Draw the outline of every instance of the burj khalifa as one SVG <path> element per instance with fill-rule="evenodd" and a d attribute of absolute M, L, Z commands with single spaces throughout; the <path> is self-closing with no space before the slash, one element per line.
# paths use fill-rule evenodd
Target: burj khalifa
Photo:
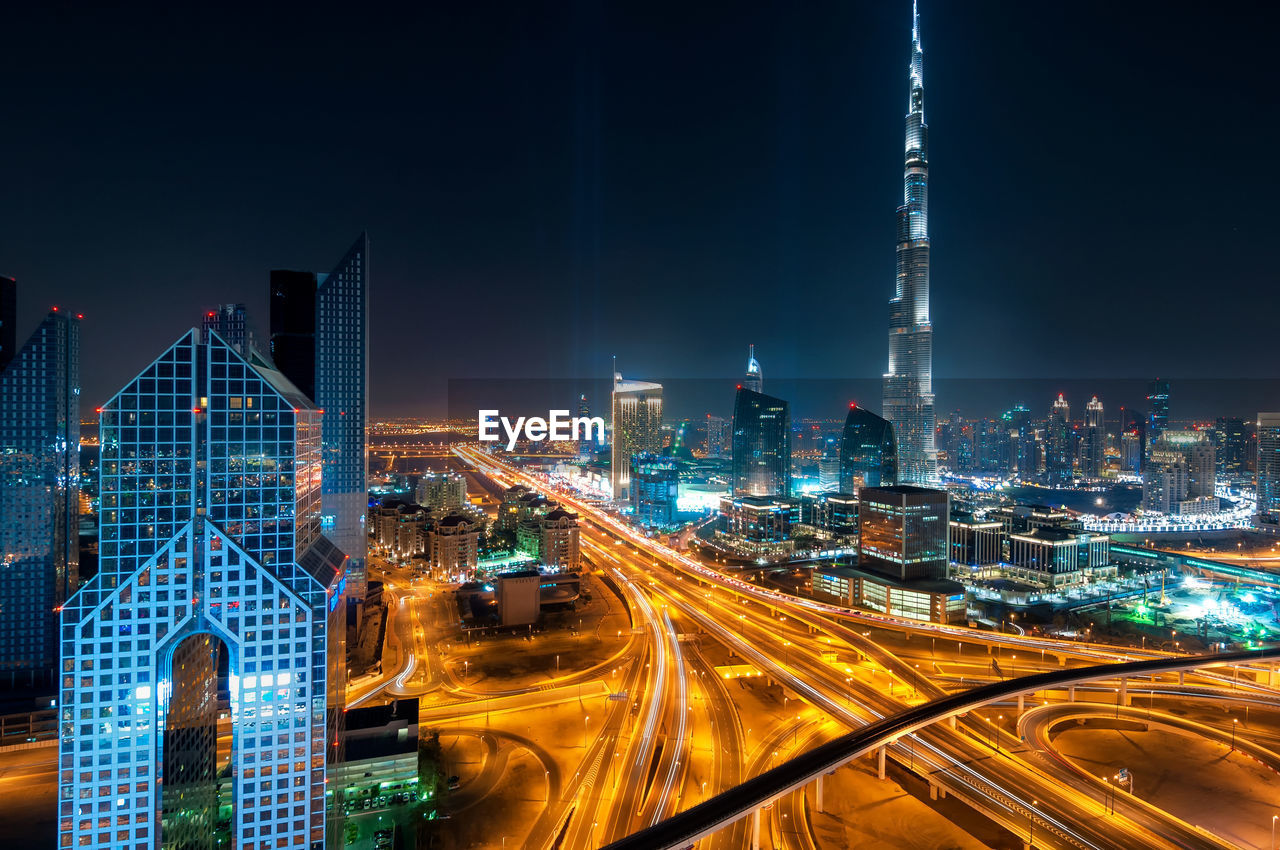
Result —
<path fill-rule="evenodd" d="M 928 227 L 928 132 L 923 109 L 923 55 L 920 36 L 918 5 L 913 4 L 912 51 L 909 73 L 910 85 L 909 108 L 905 123 L 904 203 L 897 209 L 897 249 L 895 294 L 890 303 L 888 370 L 883 381 L 883 414 L 893 425 L 897 441 L 900 483 L 931 485 L 938 483 L 932 369 L 932 330 L 929 307 L 930 285 L 930 243 Z"/>

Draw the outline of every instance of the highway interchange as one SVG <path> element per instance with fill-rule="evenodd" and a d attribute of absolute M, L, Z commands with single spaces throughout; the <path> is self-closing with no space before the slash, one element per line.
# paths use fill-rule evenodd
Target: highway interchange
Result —
<path fill-rule="evenodd" d="M 1139 707 L 1167 718 L 1203 703 L 1242 716 L 1247 703 L 1258 727 L 1280 704 L 1268 663 L 1118 678 L 1084 668 L 1125 660 L 1162 659 L 1185 663 L 1185 656 L 1031 637 L 897 620 L 788 595 L 719 572 L 636 532 L 588 503 L 489 455 L 463 447 L 460 459 L 496 492 L 516 482 L 542 490 L 580 515 L 582 552 L 594 575 L 624 601 L 632 627 L 611 656 L 592 666 L 505 688 L 470 686 L 448 660 L 455 634 L 447 589 L 388 572 L 392 602 L 383 676 L 353 683 L 352 704 L 399 695 L 421 696 L 424 726 L 491 731 L 520 747 L 511 728 L 520 728 L 545 773 L 541 810 L 521 834 L 501 837 L 527 847 L 600 847 L 629 836 L 716 797 L 824 742 L 972 687 L 1043 672 L 1080 669 L 1081 683 L 1010 696 L 897 736 L 870 757 L 883 776 L 885 760 L 928 784 L 931 796 L 952 795 L 1023 842 L 1033 837 L 1035 847 L 1239 847 L 1180 813 L 1165 811 L 1054 753 L 1047 724 L 1105 711 L 1131 719 Z M 699 847 L 816 847 L 812 819 L 823 806 L 815 783 L 779 795 L 700 838 Z M 576 713 L 579 743 L 568 753 L 537 732 L 544 716 L 563 729 L 565 713 Z M 1280 745 L 1259 732 L 1247 755 L 1265 762 Z M 1223 730 L 1205 726 L 1204 738 L 1221 743 Z M 726 677 L 730 671 L 754 671 L 748 682 Z M 1222 747 L 1226 755 L 1245 759 L 1244 747 Z M 485 811 L 485 800 L 469 800 L 469 812 Z M 485 786 L 501 790 L 502 783 L 490 775 Z"/>

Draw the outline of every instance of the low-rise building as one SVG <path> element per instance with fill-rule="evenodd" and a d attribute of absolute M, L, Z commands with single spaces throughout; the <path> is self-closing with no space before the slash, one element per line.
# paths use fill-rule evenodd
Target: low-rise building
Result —
<path fill-rule="evenodd" d="M 787 497 L 734 495 L 720 498 L 720 509 L 722 525 L 720 533 L 731 547 L 740 551 L 760 555 L 783 554 L 792 550 L 791 530 L 800 520 L 799 501 Z"/>
<path fill-rule="evenodd" d="M 998 564 L 1002 560 L 1004 532 L 1002 522 L 988 518 L 980 519 L 970 512 L 952 512 L 949 523 L 951 562 L 972 567 L 982 567 Z"/>
<path fill-rule="evenodd" d="M 1009 559 L 1004 571 L 1005 575 L 1053 588 L 1085 584 L 1097 580 L 1115 577 L 1118 571 L 1110 557 L 1110 538 L 1106 535 L 1060 527 L 1041 527 L 1009 536 Z"/>
<path fill-rule="evenodd" d="M 336 802 L 348 810 L 378 810 L 397 804 L 416 802 L 419 798 L 419 701 L 415 698 L 397 700 L 389 704 L 348 709 L 344 714 L 344 760 L 329 766 L 327 780 Z"/>
<path fill-rule="evenodd" d="M 477 568 L 479 555 L 479 539 L 484 526 L 481 522 L 465 514 L 453 513 L 433 521 L 429 524 L 427 532 L 427 548 L 428 562 L 433 576 L 439 579 L 450 580 L 471 576 Z"/>
<path fill-rule="evenodd" d="M 850 607 L 864 608 L 890 616 L 936 623 L 956 623 L 965 621 L 967 605 L 964 587 L 958 582 L 945 579 L 929 579 L 901 581 L 879 574 L 846 566 L 822 566 L 813 570 L 813 592 L 816 597 Z"/>
<path fill-rule="evenodd" d="M 517 549 L 536 559 L 539 564 L 567 571 L 579 569 L 581 563 L 580 546 L 580 534 L 577 515 L 557 506 L 546 513 L 534 515 L 519 524 L 516 530 L 517 538 Z"/>

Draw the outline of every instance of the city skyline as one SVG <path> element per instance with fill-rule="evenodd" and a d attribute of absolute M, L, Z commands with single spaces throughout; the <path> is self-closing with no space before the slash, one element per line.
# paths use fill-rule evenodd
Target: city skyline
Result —
<path fill-rule="evenodd" d="M 107 343 L 112 330 L 157 346 L 196 312 L 242 300 L 261 338 L 267 313 L 261 286 L 268 270 L 327 253 L 350 232 L 367 226 L 378 239 L 380 288 L 371 294 L 372 360 L 388 366 L 372 377 L 371 402 L 375 416 L 425 412 L 395 391 L 407 378 L 395 358 L 422 319 L 396 308 L 404 294 L 484 288 L 499 321 L 516 323 L 520 292 L 559 286 L 571 297 L 546 320 L 557 343 L 526 357 L 514 335 L 476 357 L 459 354 L 454 328 L 433 328 L 443 343 L 421 378 L 427 396 L 451 377 L 485 376 L 515 367 L 530 377 L 599 374 L 614 352 L 641 373 L 705 377 L 737 374 L 744 340 L 769 353 L 770 376 L 871 377 L 884 370 L 876 329 L 884 326 L 891 260 L 885 256 L 902 99 L 892 70 L 905 67 L 907 26 L 891 7 L 829 7 L 790 16 L 779 29 L 767 6 L 728 23 L 703 10 L 682 17 L 706 53 L 677 48 L 641 81 L 630 63 L 664 10 L 514 12 L 520 25 L 555 31 L 544 49 L 462 14 L 440 27 L 459 42 L 426 62 L 454 63 L 511 49 L 540 67 L 519 85 L 504 64 L 466 84 L 422 88 L 424 102 L 463 117 L 414 156 L 407 183 L 361 166 L 363 147 L 303 136 L 287 161 L 273 144 L 256 153 L 225 146 L 230 179 L 210 179 L 210 141 L 189 138 L 195 114 L 180 109 L 157 128 L 156 139 L 194 144 L 194 165 L 177 170 L 129 132 L 108 132 L 71 175 L 52 174 L 31 139 L 69 121 L 76 99 L 19 43 L 16 72 L 34 75 L 15 105 L 20 131 L 1 142 L 9 159 L 34 166 L 14 191 L 37 204 L 0 211 L 0 225 L 14 236 L 2 269 L 24 287 L 18 331 L 26 333 L 52 302 L 85 314 L 86 396 L 94 404 L 143 363 L 126 347 Z M 1269 207 L 1227 218 L 1227 182 L 1218 179 L 1236 140 L 1213 127 L 1262 97 L 1261 58 L 1235 51 L 1236 19 L 1224 14 L 1201 19 L 1117 9 L 1100 32 L 1087 13 L 1002 6 L 959 8 L 922 9 L 937 34 L 929 57 L 948 71 L 932 81 L 930 124 L 945 131 L 935 155 L 948 177 L 934 192 L 936 254 L 946 273 L 936 283 L 936 378 L 1059 374 L 1104 376 L 1262 374 L 1265 316 L 1275 313 L 1276 286 L 1252 289 L 1258 309 L 1232 319 L 1242 331 L 1209 357 L 1195 356 L 1160 332 L 1205 285 L 1222 280 L 1267 281 L 1274 275 L 1248 246 L 1273 229 Z M 196 71 L 214 43 L 230 41 L 261 60 L 274 55 L 259 35 L 238 35 L 215 15 L 187 70 L 218 136 L 252 125 L 278 135 L 298 107 L 269 111 L 294 97 L 308 105 L 343 83 L 317 71 L 290 76 L 268 61 L 255 79 L 268 93 L 229 103 L 226 93 L 244 93 L 247 72 L 218 65 Z M 91 243 L 78 243 L 97 202 L 78 194 L 96 163 L 109 154 L 139 177 Z M 646 337 L 611 318 L 639 306 L 631 291 L 675 298 L 686 309 L 665 314 L 680 350 L 646 351 Z M 1142 67 L 1146 109 L 1180 114 L 1180 133 L 1171 135 L 1132 119 L 1128 94 L 1103 84 Z M 1075 346 L 1051 334 L 1091 297 L 1124 323 L 1120 333 L 1085 327 Z M 1144 150 L 1151 168 L 1134 175 L 1093 133 L 1070 129 L 1065 117 Z M 143 70 L 106 68 L 104 74 L 128 74 L 138 98 L 122 115 L 170 95 L 169 88 Z M 527 104 L 545 104 L 564 138 L 533 131 L 517 143 L 494 131 L 527 126 Z M 375 129 L 405 115 L 396 91 L 375 85 L 370 107 Z M 1144 217 L 1120 216 L 1110 186 L 1148 199 Z M 817 304 L 835 304 L 822 315 L 836 333 L 793 334 Z M 486 246 L 503 245 L 501 264 L 456 230 L 480 220 Z M 202 201 L 158 220 L 152 208 L 174 203 L 171 185 Z M 52 208 L 28 181 L 41 177 L 51 197 L 85 197 L 84 206 Z M 165 47 L 122 31 L 121 42 L 174 64 Z M 270 219 L 249 225 L 237 218 L 245 199 L 261 200 Z M 753 306 L 780 289 L 791 292 L 768 322 Z M 1227 307 L 1210 299 L 1196 311 L 1206 323 L 1227 321 Z M 1122 220 L 1127 243 L 1143 242 L 1141 266 L 1112 237 Z M 1040 204 L 1022 205 L 1016 192 L 1033 173 Z M 266 166 L 279 176 L 258 188 L 237 182 Z M 28 9 L 23 23 L 38 37 L 54 24 Z M 336 221 L 311 209 L 321 192 L 332 198 L 322 208 L 349 210 Z M 68 45 L 87 39 L 89 19 L 69 22 Z M 468 117 L 467 98 L 493 104 L 489 119 Z M 1190 39 L 1198 45 L 1193 62 L 1163 46 Z M 427 166 L 440 156 L 461 157 L 450 175 Z M 373 84 L 391 69 L 375 61 L 360 81 Z M 1082 65 L 1073 49 L 1086 34 L 1096 42 Z M 1056 67 L 1076 67 L 1075 85 L 1053 76 Z M 120 287 L 136 294 L 146 309 L 126 308 Z M 67 75 L 94 55 L 88 48 L 60 71 Z M 1022 132 L 1036 135 L 1034 153 L 1013 142 Z M 147 240 L 128 240 L 120 227 L 146 228 Z M 418 118 L 405 142 L 436 127 Z M 711 326 L 695 317 L 708 310 L 724 316 Z M 720 296 L 728 288 L 750 296 L 740 303 Z M 1260 135 L 1274 118 L 1266 112 L 1255 116 Z M 303 48 L 286 38 L 282 56 Z M 481 202 L 498 214 L 476 218 Z M 554 46 L 564 58 L 541 63 Z"/>

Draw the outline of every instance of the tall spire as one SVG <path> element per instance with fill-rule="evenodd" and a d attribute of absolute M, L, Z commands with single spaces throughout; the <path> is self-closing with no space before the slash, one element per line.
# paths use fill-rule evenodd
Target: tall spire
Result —
<path fill-rule="evenodd" d="M 762 373 L 760 365 L 754 355 L 754 346 L 752 343 L 749 347 L 749 357 L 743 385 L 748 389 L 758 392 L 762 392 Z"/>
<path fill-rule="evenodd" d="M 899 452 L 899 477 L 902 482 L 929 485 L 937 483 L 934 399 L 932 389 L 932 329 L 930 315 L 930 244 L 928 224 L 928 129 L 923 116 L 923 52 L 921 44 L 918 0 L 913 0 L 911 59 L 909 69 L 909 110 L 906 116 L 903 202 L 897 209 L 898 235 L 895 294 L 890 302 L 889 367 L 884 379 L 883 416 L 893 424 Z"/>

